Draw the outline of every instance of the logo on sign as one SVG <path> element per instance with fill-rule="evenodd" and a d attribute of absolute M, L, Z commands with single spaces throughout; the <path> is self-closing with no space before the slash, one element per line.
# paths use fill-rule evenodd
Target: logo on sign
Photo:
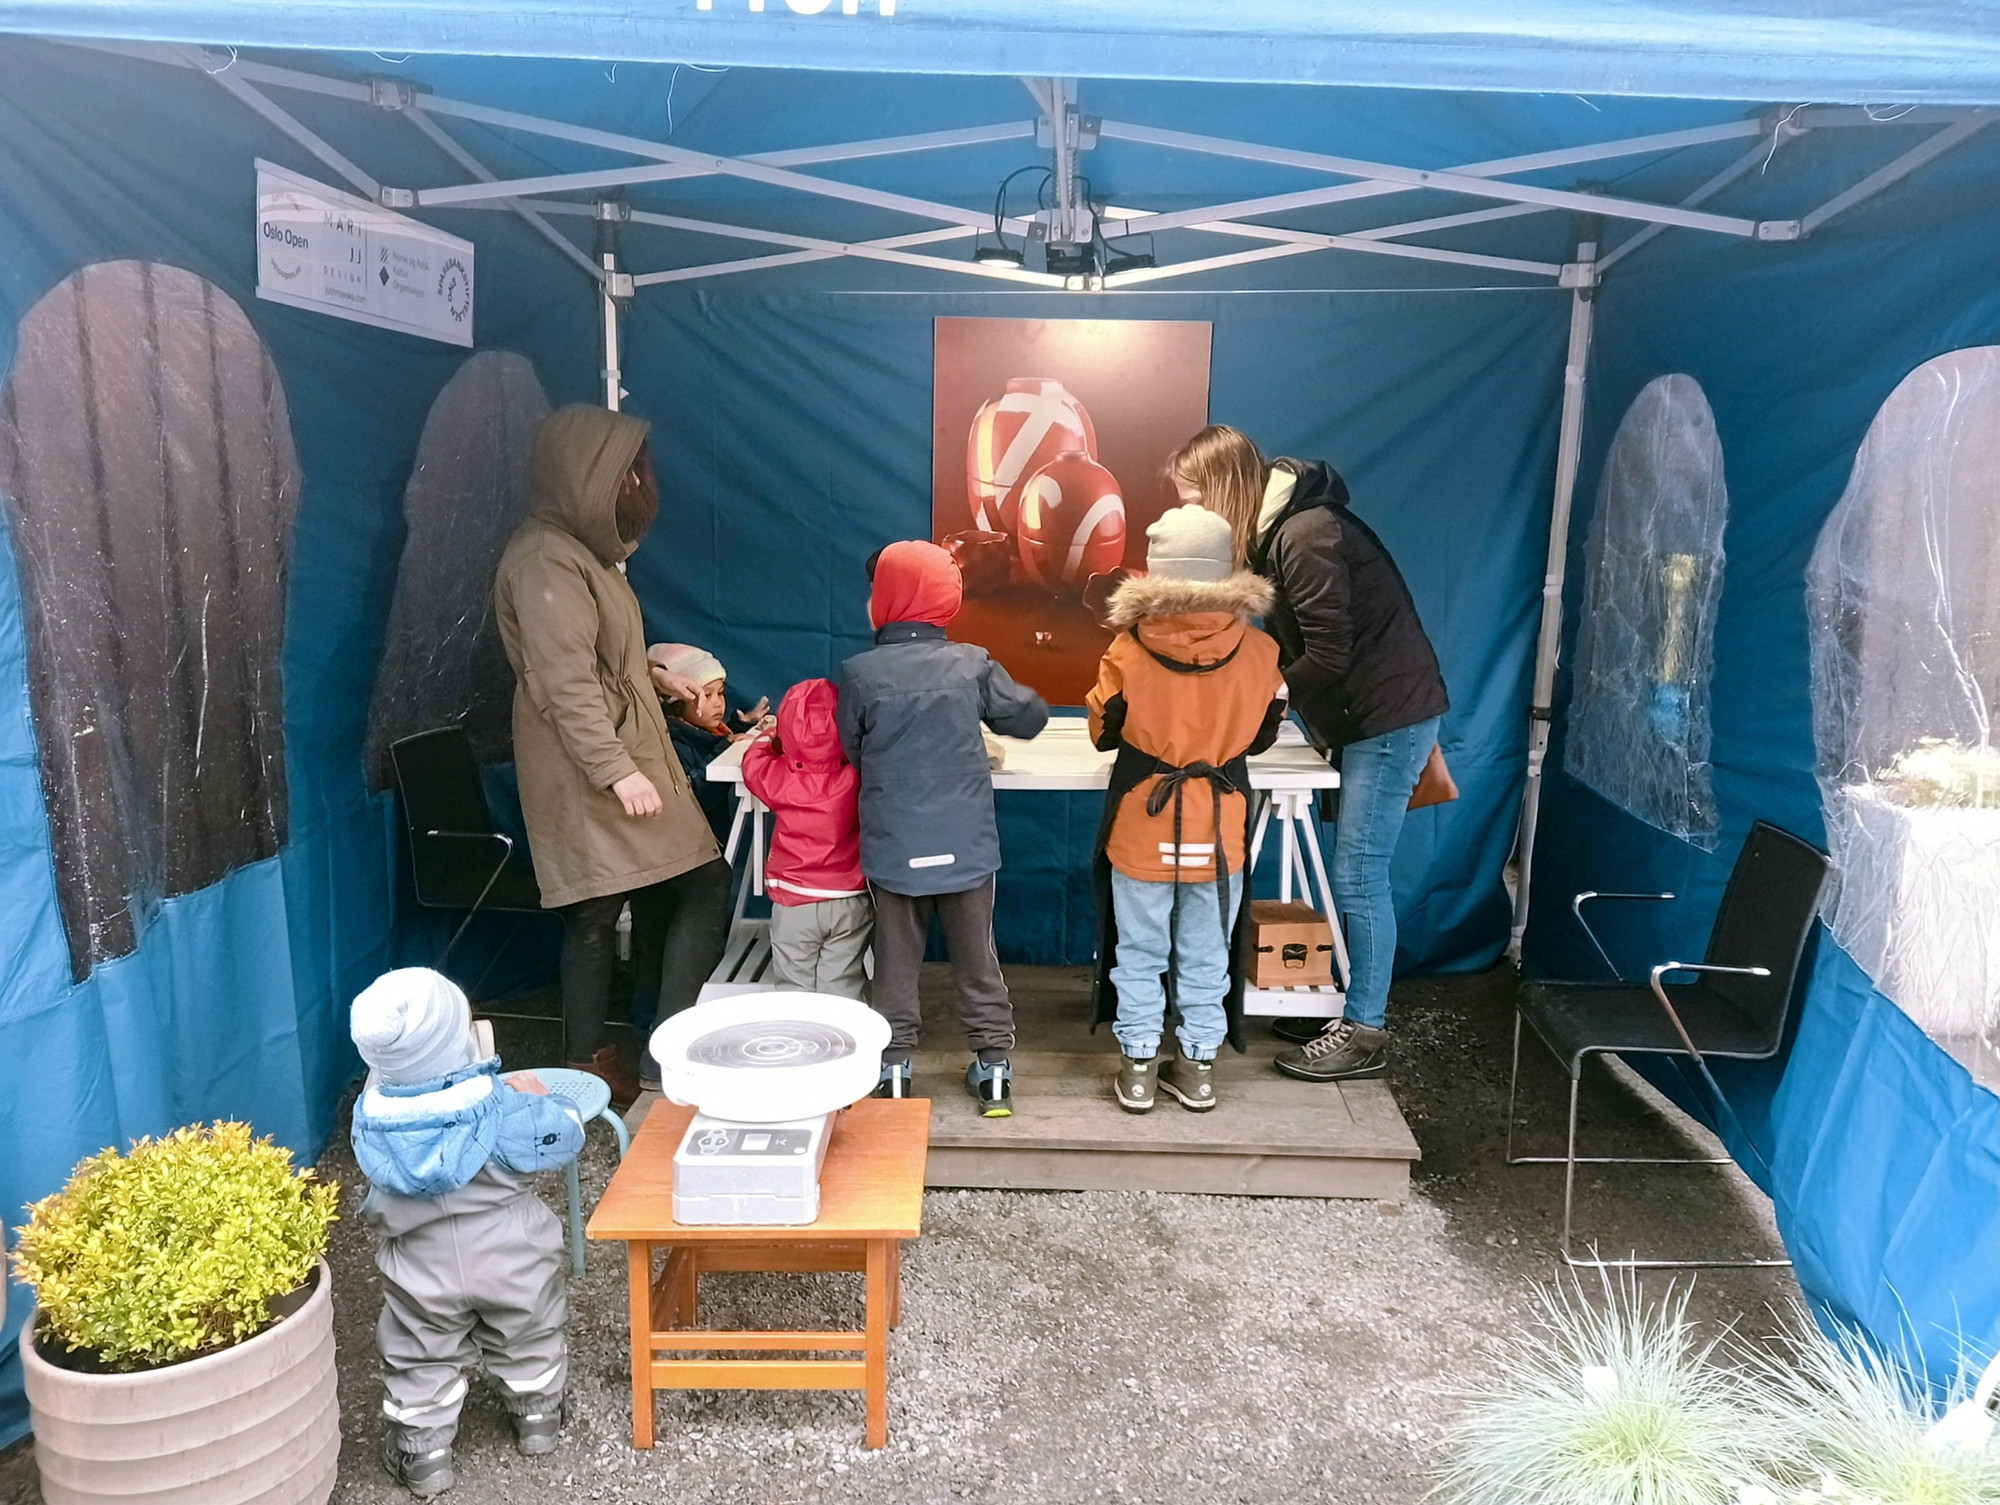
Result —
<path fill-rule="evenodd" d="M 439 276 L 438 292 L 454 322 L 463 323 L 470 314 L 472 287 L 471 276 L 461 261 L 455 257 L 448 257 Z"/>

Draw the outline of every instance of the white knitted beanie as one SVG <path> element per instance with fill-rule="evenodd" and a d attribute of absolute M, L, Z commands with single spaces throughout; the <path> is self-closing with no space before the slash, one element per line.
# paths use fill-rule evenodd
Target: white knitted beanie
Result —
<path fill-rule="evenodd" d="M 1167 510 L 1148 529 L 1147 575 L 1185 581 L 1217 582 L 1227 579 L 1235 570 L 1232 531 L 1227 521 L 1216 513 L 1191 503 Z"/>
<path fill-rule="evenodd" d="M 434 1079 L 481 1059 L 481 1052 L 473 1030 L 467 997 L 452 980 L 428 968 L 403 968 L 385 973 L 355 998 L 351 1012 L 351 1036 L 374 1080 L 404 1086 Z"/>

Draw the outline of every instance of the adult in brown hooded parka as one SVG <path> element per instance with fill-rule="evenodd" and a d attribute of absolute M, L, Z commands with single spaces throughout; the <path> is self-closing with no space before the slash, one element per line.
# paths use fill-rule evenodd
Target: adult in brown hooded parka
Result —
<path fill-rule="evenodd" d="M 513 730 L 521 799 L 543 904 L 563 917 L 561 977 L 568 1063 L 606 1079 L 617 1101 L 629 1102 L 641 1086 L 604 1038 L 616 921 L 624 901 L 633 901 L 636 944 L 662 948 L 658 1018 L 689 1005 L 721 956 L 726 936 L 730 874 L 673 749 L 648 666 L 642 614 L 622 568 L 658 513 L 658 495 L 643 421 L 593 406 L 571 405 L 551 414 L 536 436 L 531 511 L 502 554 L 494 589 L 498 624 L 515 676 Z M 658 1078 L 642 1064 L 640 1078 Z"/>

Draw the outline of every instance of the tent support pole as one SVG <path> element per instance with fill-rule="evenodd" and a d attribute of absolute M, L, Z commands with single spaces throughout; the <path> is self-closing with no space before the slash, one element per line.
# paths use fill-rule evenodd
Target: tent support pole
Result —
<path fill-rule="evenodd" d="M 613 412 L 620 411 L 623 396 L 619 320 L 622 304 L 631 299 L 633 287 L 631 275 L 620 270 L 619 253 L 622 227 L 630 216 L 630 205 L 614 200 L 601 200 L 596 204 L 597 258 L 601 267 L 600 300 L 603 358 L 604 407 Z"/>
<path fill-rule="evenodd" d="M 1597 243 L 1589 240 L 1578 245 L 1566 361 L 1551 521 L 1533 685 L 1525 783 L 1515 859 L 1514 915 L 1507 954 L 1518 963 L 1528 918 L 1533 856 L 1544 762 L 1549 741 L 1554 685 L 1559 650 L 1571 510 L 1580 457 L 1580 444 L 1594 308 Z"/>

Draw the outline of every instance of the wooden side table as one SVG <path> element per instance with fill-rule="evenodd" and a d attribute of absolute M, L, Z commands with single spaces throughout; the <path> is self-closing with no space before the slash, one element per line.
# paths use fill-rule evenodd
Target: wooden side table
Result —
<path fill-rule="evenodd" d="M 866 1445 L 877 1449 L 887 1442 L 887 1331 L 899 1321 L 900 1241 L 919 1236 L 931 1106 L 925 1099 L 865 1100 L 837 1116 L 821 1176 L 820 1214 L 815 1224 L 791 1227 L 677 1224 L 672 1215 L 673 1158 L 694 1110 L 662 1101 L 654 1105 L 589 1221 L 588 1238 L 628 1242 L 634 1446 L 653 1446 L 654 1393 L 662 1388 L 861 1389 L 866 1395 Z M 721 1330 L 697 1328 L 699 1277 L 717 1271 L 864 1273 L 867 1314 L 863 1330 Z M 777 1358 L 715 1357 L 733 1350 L 791 1355 Z M 856 1353 L 860 1358 L 806 1357 L 826 1353 Z"/>

